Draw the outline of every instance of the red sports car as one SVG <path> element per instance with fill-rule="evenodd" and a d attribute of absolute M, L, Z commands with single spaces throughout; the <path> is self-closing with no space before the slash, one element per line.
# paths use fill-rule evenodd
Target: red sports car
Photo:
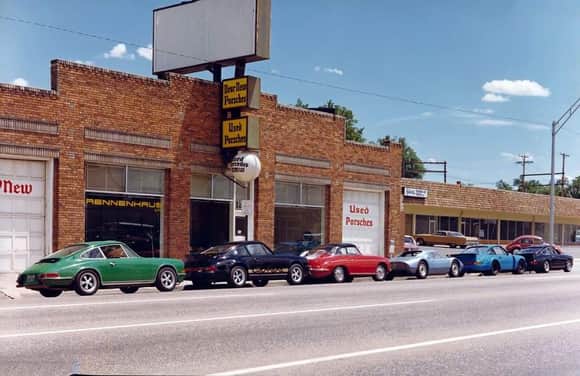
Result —
<path fill-rule="evenodd" d="M 375 281 L 383 281 L 391 270 L 391 265 L 389 259 L 385 257 L 367 255 L 363 255 L 354 244 L 346 243 L 336 243 L 323 245 L 301 254 L 307 258 L 310 269 L 310 277 L 316 279 L 332 278 L 336 283 L 349 282 L 356 277 L 367 277 L 372 276 Z"/>
<path fill-rule="evenodd" d="M 548 243 L 544 241 L 543 237 L 532 235 L 523 235 L 516 238 L 510 243 L 505 247 L 508 252 L 512 253 L 517 252 L 523 249 L 536 245 L 548 245 Z M 554 245 L 553 246 L 561 255 L 562 251 L 558 246 Z"/>

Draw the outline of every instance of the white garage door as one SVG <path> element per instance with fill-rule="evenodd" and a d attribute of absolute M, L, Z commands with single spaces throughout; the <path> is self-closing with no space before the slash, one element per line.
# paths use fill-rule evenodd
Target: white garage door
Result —
<path fill-rule="evenodd" d="M 351 191 L 345 190 L 343 201 L 343 242 L 355 243 L 364 254 L 384 256 L 384 233 L 383 220 L 384 216 L 383 211 L 383 201 L 381 192 Z"/>
<path fill-rule="evenodd" d="M 46 167 L 45 162 L 4 159 L 0 159 L 0 272 L 16 272 L 21 271 L 44 256 L 45 242 L 45 175 Z"/>

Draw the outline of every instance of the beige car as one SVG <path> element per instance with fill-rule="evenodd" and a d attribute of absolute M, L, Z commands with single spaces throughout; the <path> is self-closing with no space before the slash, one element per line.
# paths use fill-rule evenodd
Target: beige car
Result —
<path fill-rule="evenodd" d="M 470 245 L 479 244 L 479 239 L 474 237 L 469 237 L 462 234 L 458 232 L 452 231 L 438 231 L 434 234 L 418 234 L 414 236 L 418 245 L 424 245 L 428 246 L 439 245 L 447 245 L 453 248 L 459 247 L 464 248 Z"/>

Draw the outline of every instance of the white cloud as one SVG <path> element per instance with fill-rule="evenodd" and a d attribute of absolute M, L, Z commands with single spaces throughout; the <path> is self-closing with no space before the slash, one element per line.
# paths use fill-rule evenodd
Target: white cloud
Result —
<path fill-rule="evenodd" d="M 498 103 L 507 102 L 510 100 L 509 98 L 504 96 L 491 93 L 487 93 L 480 99 L 484 102 L 493 103 Z"/>
<path fill-rule="evenodd" d="M 487 82 L 482 86 L 483 90 L 489 93 L 500 94 L 515 96 L 532 96 L 547 97 L 551 95 L 550 89 L 545 88 L 536 81 L 526 80 L 503 80 L 494 80 Z"/>
<path fill-rule="evenodd" d="M 492 109 L 485 108 L 485 109 L 474 108 L 473 111 L 478 113 L 485 114 L 493 114 L 495 111 Z"/>
<path fill-rule="evenodd" d="M 501 151 L 500 156 L 506 159 L 508 159 L 514 162 L 516 162 L 522 160 L 521 156 L 517 154 L 515 154 L 508 152 L 502 152 Z M 521 155 L 526 155 L 527 160 L 532 161 L 534 161 L 534 156 L 531 154 L 526 152 Z"/>
<path fill-rule="evenodd" d="M 317 65 L 317 66 L 314 67 L 314 71 L 319 72 L 323 72 L 331 74 L 335 74 L 341 76 L 345 73 L 344 72 L 342 69 L 330 67 L 322 67 Z"/>
<path fill-rule="evenodd" d="M 92 61 L 74 60 L 75 63 L 80 64 L 86 65 L 90 65 L 92 66 L 96 64 Z"/>
<path fill-rule="evenodd" d="M 271 73 L 276 74 L 280 74 L 280 71 L 276 69 L 271 69 Z"/>
<path fill-rule="evenodd" d="M 529 123 L 496 119 L 483 119 L 476 122 L 477 126 L 494 127 L 512 127 L 523 128 L 528 130 L 537 131 L 542 131 L 550 128 L 546 125 L 533 123 Z"/>
<path fill-rule="evenodd" d="M 147 60 L 151 61 L 152 59 L 152 44 L 148 44 L 148 46 L 146 47 L 140 47 L 136 50 L 137 54 Z"/>
<path fill-rule="evenodd" d="M 435 162 L 438 161 L 434 158 L 429 158 L 428 157 L 427 162 Z"/>
<path fill-rule="evenodd" d="M 23 78 L 17 78 L 11 82 L 13 83 L 11 84 L 19 86 L 28 87 L 29 85 L 28 81 Z"/>
<path fill-rule="evenodd" d="M 324 72 L 334 74 L 341 76 L 344 74 L 343 70 L 336 68 L 330 68 L 326 67 L 328 68 L 324 68 Z"/>
<path fill-rule="evenodd" d="M 391 124 L 394 124 L 407 121 L 418 120 L 431 117 L 435 115 L 434 114 L 433 112 L 421 112 L 423 113 L 404 116 L 384 119 L 377 124 L 377 126 L 383 126 Z"/>
<path fill-rule="evenodd" d="M 104 53 L 104 57 L 108 59 L 110 58 L 127 59 L 132 60 L 136 59 L 134 54 L 128 54 L 126 45 L 124 43 L 120 43 L 116 45 L 108 52 Z"/>

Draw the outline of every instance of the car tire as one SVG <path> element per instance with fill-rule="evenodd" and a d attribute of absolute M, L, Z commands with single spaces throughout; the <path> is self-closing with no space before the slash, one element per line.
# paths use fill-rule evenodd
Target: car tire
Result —
<path fill-rule="evenodd" d="M 541 272 L 544 273 L 549 273 L 551 269 L 551 266 L 549 261 L 547 260 L 545 260 L 542 265 Z"/>
<path fill-rule="evenodd" d="M 120 289 L 123 293 L 127 294 L 131 294 L 136 293 L 139 289 L 139 287 L 131 286 L 127 286 L 125 287 L 121 287 Z"/>
<path fill-rule="evenodd" d="M 50 298 L 54 298 L 59 296 L 61 295 L 63 291 L 62 290 L 48 289 L 43 288 L 43 289 L 38 290 L 40 294 L 44 297 Z"/>
<path fill-rule="evenodd" d="M 526 268 L 525 262 L 521 260 L 520 260 L 517 265 L 515 269 L 514 270 L 513 274 L 522 274 L 525 272 Z"/>
<path fill-rule="evenodd" d="M 418 238 L 416 241 L 417 246 L 420 246 L 425 245 L 424 240 L 422 238 Z"/>
<path fill-rule="evenodd" d="M 450 267 L 448 274 L 450 278 L 456 278 L 460 276 L 460 267 L 457 261 L 453 261 Z"/>
<path fill-rule="evenodd" d="M 418 279 L 426 279 L 428 275 L 428 266 L 426 262 L 424 261 L 420 261 L 418 265 L 417 264 L 416 277 Z"/>
<path fill-rule="evenodd" d="M 254 286 L 259 287 L 264 287 L 268 284 L 269 280 L 267 279 L 259 279 L 257 280 L 253 280 L 252 282 Z"/>
<path fill-rule="evenodd" d="M 461 245 L 460 247 L 461 249 L 465 249 L 466 247 L 466 245 Z"/>
<path fill-rule="evenodd" d="M 373 278 L 374 281 L 384 281 L 388 273 L 387 272 L 385 265 L 381 264 L 378 264 L 376 268 L 375 273 L 372 278 Z"/>
<path fill-rule="evenodd" d="M 164 267 L 159 270 L 157 275 L 156 282 L 156 288 L 161 292 L 168 292 L 174 290 L 177 284 L 177 275 L 173 268 L 168 267 Z"/>
<path fill-rule="evenodd" d="M 83 296 L 88 296 L 92 295 L 96 293 L 99 287 L 100 282 L 97 273 L 91 270 L 85 270 L 78 273 L 75 279 L 75 285 L 74 287 L 77 294 Z"/>
<path fill-rule="evenodd" d="M 297 264 L 292 264 L 289 269 L 288 272 L 287 282 L 292 285 L 297 285 L 301 284 L 304 280 L 304 269 L 301 265 Z"/>
<path fill-rule="evenodd" d="M 347 273 L 345 268 L 340 266 L 338 267 L 337 267 L 333 270 L 332 275 L 333 278 L 336 283 L 342 283 L 346 281 L 347 279 Z"/>
<path fill-rule="evenodd" d="M 500 266 L 498 262 L 497 261 L 493 261 L 490 269 L 486 274 L 489 276 L 496 276 L 500 271 Z"/>
<path fill-rule="evenodd" d="M 450 246 L 449 244 L 450 248 L 455 248 L 458 246 L 454 244 L 450 244 Z"/>
<path fill-rule="evenodd" d="M 563 270 L 565 271 L 563 272 L 571 272 L 573 267 L 572 261 L 571 260 L 567 260 L 565 266 Z"/>
<path fill-rule="evenodd" d="M 238 287 L 243 287 L 246 285 L 247 281 L 247 272 L 245 268 L 241 266 L 234 266 L 230 271 L 229 277 L 229 281 L 228 282 L 230 286 L 240 288 Z"/>
<path fill-rule="evenodd" d="M 393 272 L 390 272 L 386 275 L 385 280 L 386 281 L 390 281 L 394 280 L 394 276 L 395 277 Z"/>

